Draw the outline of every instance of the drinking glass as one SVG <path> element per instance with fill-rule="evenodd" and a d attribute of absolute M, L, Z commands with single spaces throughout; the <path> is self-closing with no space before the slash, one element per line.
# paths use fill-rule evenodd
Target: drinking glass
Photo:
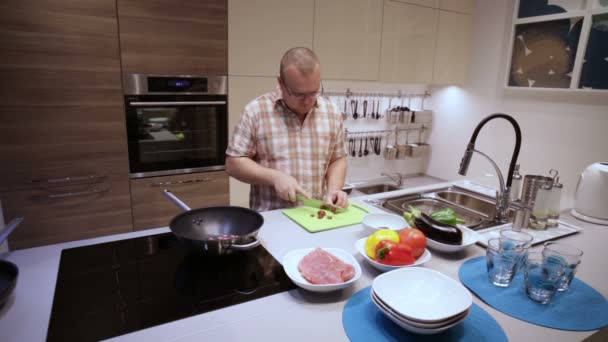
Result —
<path fill-rule="evenodd" d="M 528 250 L 531 245 L 534 238 L 531 234 L 525 232 L 513 230 L 508 228 L 506 229 L 501 229 L 499 233 L 499 237 L 503 240 L 503 245 L 508 248 L 510 246 L 515 247 L 519 247 L 523 248 L 523 252 L 520 256 L 520 258 L 516 267 L 515 272 L 519 269 L 523 267 L 527 256 Z"/>
<path fill-rule="evenodd" d="M 552 300 L 557 292 L 558 286 L 564 274 L 566 267 L 565 263 L 556 258 L 546 258 L 539 252 L 530 252 L 528 255 L 524 273 L 525 279 L 525 288 L 527 296 L 531 299 L 541 304 L 547 304 Z"/>
<path fill-rule="evenodd" d="M 544 243 L 544 248 L 542 251 L 543 256 L 547 259 L 555 259 L 566 264 L 565 272 L 558 286 L 558 291 L 564 291 L 568 290 L 577 270 L 578 266 L 581 262 L 583 251 L 570 245 L 564 243 L 550 242 Z"/>
<path fill-rule="evenodd" d="M 508 287 L 510 284 L 517 269 L 517 266 L 523 254 L 523 247 L 509 244 L 499 238 L 488 239 L 486 252 L 488 279 L 493 285 L 501 287 Z"/>

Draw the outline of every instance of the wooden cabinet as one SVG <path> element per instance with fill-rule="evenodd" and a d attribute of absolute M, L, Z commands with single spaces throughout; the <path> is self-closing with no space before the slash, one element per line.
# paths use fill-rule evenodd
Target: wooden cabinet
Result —
<path fill-rule="evenodd" d="M 3 77 L 0 95 L 0 111 L 4 114 L 0 124 L 0 190 L 6 219 L 24 215 L 25 221 L 9 238 L 11 248 L 21 248 L 129 231 L 132 229 L 129 198 L 128 163 L 115 0 L 69 0 L 65 1 L 41 0 L 28 1 L 6 0 L 0 15 L 1 72 Z"/>
<path fill-rule="evenodd" d="M 380 67 L 380 80 L 384 81 L 418 83 L 430 83 L 433 78 L 433 73 L 435 50 L 435 42 L 437 31 L 438 10 L 426 7 L 408 4 L 401 2 L 386 0 L 384 4 L 384 15 L 382 37 L 382 49 Z"/>
<path fill-rule="evenodd" d="M 316 0 L 314 15 L 314 36 L 313 47 L 315 52 L 321 60 L 323 77 L 330 79 L 366 80 L 378 80 L 378 68 L 380 60 L 380 46 L 382 31 L 382 0 Z"/>
<path fill-rule="evenodd" d="M 396 0 L 394 1 L 416 5 L 433 8 L 438 8 L 440 0 Z M 447 0 L 450 1 L 457 1 L 455 0 Z"/>
<path fill-rule="evenodd" d="M 313 16 L 314 0 L 228 0 L 229 45 L 228 68 L 230 75 L 245 76 L 278 76 L 280 58 L 290 48 L 300 46 L 312 48 L 313 36 Z"/>
<path fill-rule="evenodd" d="M 472 39 L 472 20 L 471 15 L 457 13 L 446 11 L 439 11 L 439 15 L 436 47 L 434 64 L 433 81 L 434 84 L 453 84 L 464 85 L 467 79 Z"/>
<path fill-rule="evenodd" d="M 162 193 L 164 189 L 168 189 L 191 208 L 198 208 L 216 205 L 229 205 L 228 175 L 223 171 L 182 175 L 136 179 L 131 180 L 131 194 L 134 226 L 136 230 L 140 230 L 168 226 L 172 218 L 182 211 Z"/>
<path fill-rule="evenodd" d="M 188 74 L 227 75 L 228 47 L 227 0 L 186 1 L 182 0 L 117 0 L 120 32 L 120 40 L 122 67 L 124 73 Z"/>

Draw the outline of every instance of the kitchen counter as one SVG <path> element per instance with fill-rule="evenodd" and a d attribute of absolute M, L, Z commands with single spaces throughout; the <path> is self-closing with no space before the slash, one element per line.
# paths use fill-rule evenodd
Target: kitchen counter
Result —
<path fill-rule="evenodd" d="M 263 244 L 279 262 L 287 252 L 293 249 L 311 247 L 335 247 L 344 249 L 355 255 L 363 270 L 363 275 L 352 287 L 337 293 L 319 294 L 297 289 L 173 322 L 117 337 L 115 341 L 199 341 L 203 340 L 240 341 L 248 340 L 257 341 L 348 341 L 342 325 L 342 309 L 348 299 L 357 291 L 370 285 L 374 277 L 379 274 L 355 250 L 354 241 L 365 236 L 361 224 L 314 234 L 309 233 L 290 220 L 278 210 L 261 213 L 266 221 L 258 235 Z M 20 273 L 16 289 L 4 307 L 0 309 L 0 341 L 45 341 L 52 304 L 61 249 L 168 232 L 168 227 L 149 230 L 16 251 L 2 256 L 19 265 Z M 603 296 L 608 297 L 608 275 L 606 271 L 606 259 L 605 246 L 608 239 L 608 227 L 596 225 L 577 220 L 564 211 L 560 220 L 581 227 L 581 232 L 560 240 L 582 247 L 585 252 L 577 276 L 599 291 Z M 579 341 L 594 333 L 565 331 L 541 327 L 518 320 L 493 309 L 474 296 L 474 301 L 492 315 L 503 328 L 511 341 Z M 434 257 L 425 266 L 439 271 L 457 280 L 459 266 L 467 259 L 486 254 L 482 247 L 476 245 L 458 254 L 442 254 L 432 251 Z M 391 194 L 402 194 L 449 185 L 450 183 L 429 184 L 429 178 L 421 178 L 416 188 L 395 191 Z M 351 197 L 351 200 L 375 212 L 380 210 L 363 202 L 365 198 L 380 196 Z"/>

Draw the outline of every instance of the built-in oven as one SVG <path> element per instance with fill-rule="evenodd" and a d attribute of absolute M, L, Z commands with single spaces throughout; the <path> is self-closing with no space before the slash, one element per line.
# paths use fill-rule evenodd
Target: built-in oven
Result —
<path fill-rule="evenodd" d="M 125 104 L 130 171 L 130 178 L 137 178 L 216 170 L 223 170 L 228 137 L 227 84 L 227 76 L 158 75 L 128 74 L 123 79 L 123 87 L 125 94 Z"/>

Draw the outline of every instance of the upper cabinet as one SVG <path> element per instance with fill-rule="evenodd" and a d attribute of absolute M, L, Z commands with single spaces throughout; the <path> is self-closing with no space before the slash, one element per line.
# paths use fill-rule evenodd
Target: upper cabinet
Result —
<path fill-rule="evenodd" d="M 475 4 L 475 0 L 439 0 L 439 9 L 462 13 L 468 14 L 472 14 L 474 12 Z"/>
<path fill-rule="evenodd" d="M 472 34 L 472 20 L 471 15 L 456 13 L 448 11 L 439 11 L 439 15 L 436 46 L 433 73 L 433 84 L 455 84 L 462 85 L 466 83 L 471 48 Z"/>
<path fill-rule="evenodd" d="M 433 68 L 435 49 L 435 41 L 437 33 L 438 10 L 427 7 L 413 5 L 402 2 L 386 0 L 384 4 L 384 15 L 382 37 L 382 47 L 380 69 L 380 80 L 384 81 L 418 83 L 431 83 L 433 78 Z"/>
<path fill-rule="evenodd" d="M 356 80 L 377 80 L 380 57 L 380 49 L 382 26 L 382 0 L 316 0 L 314 11 L 314 50 L 321 60 L 324 78 Z"/>
<path fill-rule="evenodd" d="M 228 0 L 229 44 L 229 74 L 237 76 L 278 76 L 279 65 L 280 59 L 286 50 L 292 47 L 302 46 L 312 48 L 313 30 L 313 18 L 314 0 Z"/>
<path fill-rule="evenodd" d="M 228 5 L 226 0 L 187 1 L 183 0 L 117 0 L 120 37 L 121 58 L 123 73 L 189 74 L 226 75 L 228 71 L 228 30 L 227 17 Z"/>

